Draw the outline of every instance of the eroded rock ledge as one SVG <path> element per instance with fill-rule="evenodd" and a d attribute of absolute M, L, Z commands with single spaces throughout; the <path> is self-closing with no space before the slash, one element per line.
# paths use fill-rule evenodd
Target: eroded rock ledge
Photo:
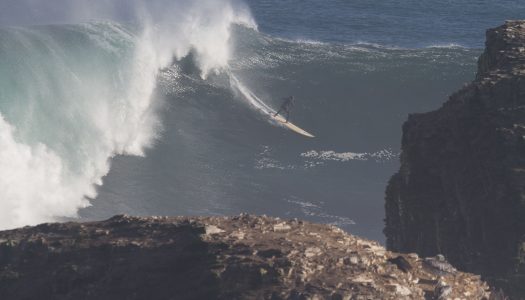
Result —
<path fill-rule="evenodd" d="M 477 76 L 474 81 L 455 93 L 440 109 L 428 113 L 411 115 L 403 127 L 401 170 L 393 176 L 387 189 L 386 204 L 386 233 L 388 250 L 414 252 L 425 255 L 445 254 L 451 262 L 463 270 L 483 275 L 490 283 L 503 288 L 515 299 L 525 299 L 525 21 L 508 21 L 504 25 L 487 31 L 486 49 L 479 60 Z"/>
<path fill-rule="evenodd" d="M 0 299 L 319 299 L 438 299 L 438 295 L 447 296 L 439 299 L 482 299 L 487 296 L 487 285 L 477 276 L 457 271 L 445 261 L 435 258 L 423 259 L 414 254 L 400 254 L 387 251 L 377 243 L 352 236 L 333 226 L 309 223 L 298 220 L 284 220 L 262 216 L 241 215 L 236 217 L 152 217 L 146 218 L 117 216 L 103 222 L 48 224 L 8 231 L 0 232 Z"/>

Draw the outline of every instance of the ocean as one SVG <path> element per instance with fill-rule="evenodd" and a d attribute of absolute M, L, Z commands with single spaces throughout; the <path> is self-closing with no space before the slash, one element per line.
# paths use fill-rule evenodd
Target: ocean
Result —
<path fill-rule="evenodd" d="M 384 192 L 388 179 L 398 170 L 402 124 L 409 114 L 438 109 L 454 91 L 474 78 L 478 57 L 483 50 L 485 29 L 525 16 L 525 1 L 338 0 L 154 1 L 24 1 L 5 0 L 0 3 L 0 171 L 0 228 L 4 229 L 50 221 L 103 219 L 116 214 L 151 215 L 234 215 L 244 212 L 333 224 L 353 234 L 383 242 Z M 290 121 L 317 136 L 310 140 L 272 122 L 264 107 L 279 108 L 283 98 L 294 94 L 296 101 Z"/>

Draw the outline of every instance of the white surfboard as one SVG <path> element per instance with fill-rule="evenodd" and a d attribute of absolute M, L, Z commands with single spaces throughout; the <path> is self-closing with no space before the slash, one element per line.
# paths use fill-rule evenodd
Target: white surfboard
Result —
<path fill-rule="evenodd" d="M 230 73 L 232 87 L 235 87 L 249 102 L 249 103 L 262 112 L 281 125 L 299 134 L 307 137 L 314 138 L 314 135 L 311 134 L 292 123 L 286 121 L 286 119 L 280 115 L 274 117 L 275 111 L 267 105 L 252 92 L 243 85 L 234 75 Z"/>
<path fill-rule="evenodd" d="M 297 133 L 307 137 L 314 138 L 315 136 L 306 131 L 292 123 L 288 122 L 286 122 L 286 119 L 280 115 L 275 116 L 272 114 L 271 113 L 271 117 L 275 120 L 289 129 Z"/>

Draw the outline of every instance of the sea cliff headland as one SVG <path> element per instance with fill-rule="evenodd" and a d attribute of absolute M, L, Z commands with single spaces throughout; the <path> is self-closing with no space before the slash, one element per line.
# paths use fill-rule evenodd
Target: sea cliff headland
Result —
<path fill-rule="evenodd" d="M 438 110 L 426 113 L 411 115 L 403 126 L 401 165 L 399 172 L 392 177 L 386 192 L 386 226 L 387 248 L 393 251 L 415 252 L 425 256 L 443 253 L 462 270 L 480 274 L 493 285 L 506 289 L 513 299 L 524 299 L 525 291 L 525 79 L 525 21 L 507 21 L 504 25 L 487 31 L 486 38 L 486 48 L 478 62 L 478 70 L 475 80 L 457 92 Z"/>

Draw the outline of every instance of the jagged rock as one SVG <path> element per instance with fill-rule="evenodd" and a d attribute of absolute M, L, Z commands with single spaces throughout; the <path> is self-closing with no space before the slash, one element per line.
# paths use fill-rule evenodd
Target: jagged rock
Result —
<path fill-rule="evenodd" d="M 293 220 L 283 220 L 267 217 L 243 215 L 236 217 L 174 217 L 170 218 L 152 217 L 148 218 L 117 216 L 103 222 L 48 224 L 8 231 L 0 232 L 0 299 L 7 299 L 426 299 L 431 299 L 440 280 L 453 287 L 449 297 L 463 299 L 488 299 L 487 286 L 478 276 L 460 272 L 436 276 L 423 267 L 424 260 L 415 255 L 406 255 L 387 251 L 377 243 L 352 236 L 335 227 Z M 400 261 L 405 270 L 401 270 L 395 261 Z"/>
<path fill-rule="evenodd" d="M 525 30 L 525 21 L 508 21 L 502 26 L 487 31 L 486 49 L 479 59 L 476 79 L 457 92 L 438 110 L 427 113 L 410 115 L 403 127 L 401 166 L 399 172 L 392 177 L 386 192 L 386 226 L 387 248 L 394 251 L 416 252 L 424 256 L 433 256 L 441 252 L 457 267 L 465 271 L 481 274 L 491 283 L 511 293 L 512 299 L 525 299 Z"/>
<path fill-rule="evenodd" d="M 448 298 L 449 298 L 450 294 L 452 294 L 452 287 L 448 285 L 444 282 L 443 281 L 439 281 L 439 282 L 435 289 L 434 294 L 434 298 L 438 300 L 444 300 Z"/>
<path fill-rule="evenodd" d="M 445 258 L 442 254 L 439 254 L 435 256 L 437 257 L 429 257 L 424 259 L 423 262 L 423 266 L 427 268 L 429 272 L 433 273 L 437 275 L 452 274 L 456 273 L 457 271 L 451 264 L 447 262 Z"/>
<path fill-rule="evenodd" d="M 412 267 L 408 260 L 406 259 L 402 256 L 397 256 L 397 257 L 390 259 L 388 259 L 388 261 L 394 264 L 401 270 L 406 273 L 407 272 L 409 272 L 412 268 Z"/>

